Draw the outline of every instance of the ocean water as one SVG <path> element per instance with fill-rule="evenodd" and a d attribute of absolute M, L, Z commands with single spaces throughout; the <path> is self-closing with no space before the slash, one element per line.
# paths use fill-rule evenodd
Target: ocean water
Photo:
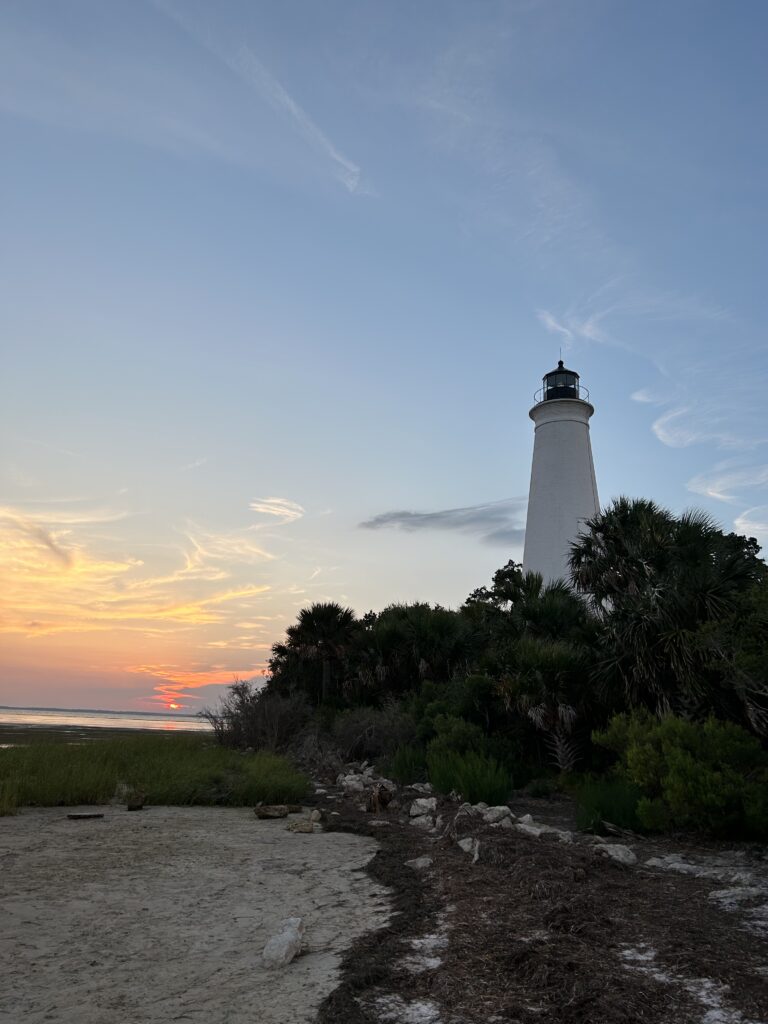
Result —
<path fill-rule="evenodd" d="M 38 728 L 74 731 L 97 728 L 113 730 L 144 730 L 174 732 L 205 732 L 210 730 L 209 723 L 195 715 L 181 714 L 166 714 L 147 712 L 125 712 L 96 710 L 0 707 L 0 727 L 5 729 L 26 728 Z"/>

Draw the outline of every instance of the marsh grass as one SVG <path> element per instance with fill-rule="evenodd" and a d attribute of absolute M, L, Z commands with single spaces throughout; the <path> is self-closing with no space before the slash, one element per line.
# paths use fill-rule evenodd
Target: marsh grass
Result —
<path fill-rule="evenodd" d="M 260 802 L 300 802 L 308 791 L 308 780 L 283 757 L 264 752 L 246 754 L 222 748 L 199 736 L 139 735 L 73 744 L 41 742 L 0 750 L 0 815 L 13 814 L 21 806 L 54 806 L 104 803 L 111 800 L 119 783 L 142 792 L 149 804 L 250 806 Z"/>

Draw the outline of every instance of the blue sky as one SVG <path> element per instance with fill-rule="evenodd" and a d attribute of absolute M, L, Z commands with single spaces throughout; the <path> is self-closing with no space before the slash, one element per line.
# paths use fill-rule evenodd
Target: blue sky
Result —
<path fill-rule="evenodd" d="M 1 698 L 5 703 L 121 707 L 205 703 L 234 673 L 254 675 L 303 602 L 335 598 L 360 611 L 419 598 L 454 606 L 510 557 L 520 558 L 532 440 L 530 398 L 560 354 L 581 374 L 595 404 L 592 438 L 601 501 L 622 493 L 652 497 L 675 510 L 703 506 L 725 526 L 768 540 L 768 438 L 765 309 L 768 10 L 763 3 L 524 0 L 499 3 L 205 3 L 194 0 L 9 0 L 0 9 L 2 419 L 0 553 L 6 580 Z"/>

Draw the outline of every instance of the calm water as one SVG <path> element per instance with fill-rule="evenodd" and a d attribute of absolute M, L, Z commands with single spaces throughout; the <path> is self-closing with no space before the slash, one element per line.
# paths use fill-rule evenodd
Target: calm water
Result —
<path fill-rule="evenodd" d="M 117 730 L 142 730 L 176 732 L 204 732 L 210 729 L 208 723 L 194 715 L 176 714 L 172 715 L 155 713 L 27 708 L 0 707 L 0 731 L 7 732 L 29 729 L 42 729 L 76 733 L 82 730 L 100 729 Z"/>

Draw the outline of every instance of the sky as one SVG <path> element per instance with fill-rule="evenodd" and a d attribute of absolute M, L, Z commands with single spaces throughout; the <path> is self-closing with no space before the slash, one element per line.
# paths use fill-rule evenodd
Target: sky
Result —
<path fill-rule="evenodd" d="M 0 704 L 193 711 L 213 704 L 227 683 L 263 674 L 271 645 L 309 602 L 335 600 L 361 613 L 399 601 L 424 600 L 454 607 L 510 558 L 521 559 L 533 434 L 528 410 L 543 375 L 562 356 L 592 393 L 592 446 L 602 504 L 621 494 L 649 497 L 675 511 L 702 507 L 724 526 L 768 542 L 768 361 L 766 355 L 768 6 L 758 0 L 578 0 L 370 2 L 366 0 L 6 0 L 0 7 L 0 574 Z"/>

